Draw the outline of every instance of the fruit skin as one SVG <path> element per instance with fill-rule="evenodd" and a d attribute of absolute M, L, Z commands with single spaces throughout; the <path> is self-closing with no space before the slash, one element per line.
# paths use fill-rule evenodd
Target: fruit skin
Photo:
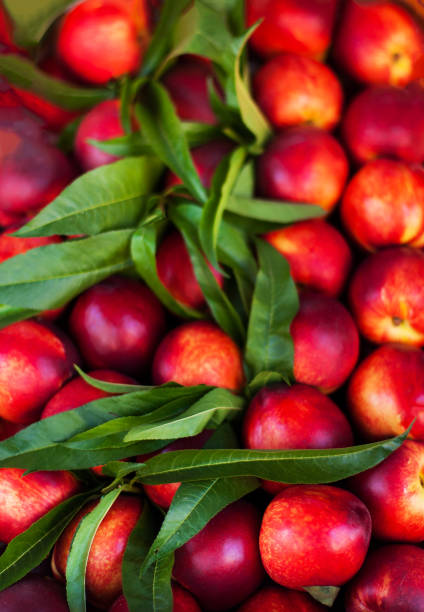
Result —
<path fill-rule="evenodd" d="M 296 223 L 267 233 L 264 238 L 278 250 L 289 262 L 292 279 L 301 287 L 307 287 L 333 297 L 337 297 L 343 289 L 351 267 L 352 259 L 351 251 L 342 234 L 332 225 L 320 219 L 313 219 Z"/>
<path fill-rule="evenodd" d="M 331 41 L 331 36 L 338 3 L 334 0 L 327 0 L 319 3 L 309 0 L 302 0 L 298 2 L 291 0 L 246 0 L 246 19 L 248 28 L 253 26 L 259 19 L 263 20 L 248 41 L 251 46 L 260 56 L 269 57 L 285 52 L 290 52 L 316 59 L 322 59 Z"/>
<path fill-rule="evenodd" d="M 373 84 L 388 84 L 398 86 L 405 86 L 414 76 L 414 67 L 424 52 L 424 41 L 418 25 L 406 10 L 393 2 L 381 1 L 368 4 L 349 0 L 346 5 L 341 22 L 338 27 L 334 47 L 334 59 L 352 76 L 362 82 Z"/>
<path fill-rule="evenodd" d="M 199 434 L 192 436 L 179 439 L 170 444 L 159 451 L 148 455 L 141 455 L 137 457 L 137 462 L 142 462 L 155 455 L 173 451 L 191 449 L 202 449 L 213 433 L 213 430 L 204 430 Z M 176 482 L 174 483 L 167 483 L 154 485 L 143 484 L 143 489 L 148 498 L 154 503 L 167 510 L 172 502 L 174 496 L 182 482 Z"/>
<path fill-rule="evenodd" d="M 214 611 L 226 610 L 238 604 L 253 592 L 261 583 L 264 575 L 259 553 L 258 542 L 260 519 L 258 510 L 249 502 L 242 500 L 228 506 L 209 521 L 201 531 L 176 551 L 173 575 L 176 580 L 196 596 L 203 610 Z"/>
<path fill-rule="evenodd" d="M 64 471 L 39 471 L 24 475 L 25 470 L 16 468 L 0 468 L 0 541 L 9 542 L 16 536 L 23 532 L 46 513 L 68 498 L 79 492 L 80 484 L 72 473 Z"/>
<path fill-rule="evenodd" d="M 226 388 L 239 393 L 245 381 L 241 351 L 231 338 L 216 325 L 206 321 L 195 321 L 180 325 L 167 334 L 159 345 L 154 357 L 152 371 L 153 383 L 158 385 L 173 381 L 186 386 L 203 384 Z"/>
<path fill-rule="evenodd" d="M 337 586 L 345 583 L 354 576 L 362 564 L 367 552 L 371 534 L 371 518 L 366 506 L 353 494 L 337 487 L 324 485 L 295 485 L 287 488 L 278 494 L 271 502 L 265 511 L 262 522 L 259 541 L 262 561 L 267 572 L 274 581 L 289 588 L 300 589 L 306 586 Z"/>
<path fill-rule="evenodd" d="M 345 190 L 340 209 L 341 217 L 345 228 L 360 246 L 371 251 L 382 247 L 407 244 L 421 239 L 424 229 L 424 173 L 420 169 L 409 166 L 402 162 L 389 159 L 378 159 L 363 166 L 353 177 Z"/>
<path fill-rule="evenodd" d="M 300 296 L 300 308 L 291 325 L 290 330 L 294 345 L 294 377 L 297 382 L 302 383 L 316 387 L 324 393 L 331 393 L 345 382 L 356 364 L 359 351 L 359 336 L 354 322 L 350 314 L 344 306 L 336 300 L 327 296 L 309 291 L 303 291 Z"/>
<path fill-rule="evenodd" d="M 143 505 L 142 498 L 128 495 L 121 495 L 114 503 L 100 524 L 94 537 L 88 557 L 86 573 L 86 587 L 87 599 L 102 609 L 107 609 L 114 601 L 122 590 L 122 560 L 128 539 L 142 512 Z M 68 555 L 75 531 L 82 518 L 96 506 L 98 502 L 91 502 L 81 510 L 66 528 L 57 542 L 53 551 L 52 562 L 52 570 L 55 577 L 64 580 Z"/>
<path fill-rule="evenodd" d="M 76 408 L 95 400 L 116 395 L 101 390 L 89 384 L 81 377 L 77 377 L 65 384 L 49 401 L 44 408 L 40 418 L 46 418 L 59 413 Z M 137 384 L 134 379 L 111 370 L 96 370 L 87 373 L 93 378 L 111 383 L 130 384 Z"/>
<path fill-rule="evenodd" d="M 67 337 L 55 330 L 35 321 L 27 320 L 10 325 L 0 330 L 0 417 L 13 422 L 26 424 L 32 422 L 38 418 L 44 405 L 60 388 L 65 381 L 73 375 L 73 363 L 78 363 L 79 359 L 75 349 Z"/>
<path fill-rule="evenodd" d="M 1 263 L 16 255 L 24 253 L 33 248 L 37 248 L 41 246 L 45 246 L 51 244 L 56 244 L 62 242 L 61 238 L 57 236 L 33 237 L 23 238 L 10 235 L 19 228 L 17 226 L 8 228 L 8 230 L 0 233 L 0 263 Z"/>
<path fill-rule="evenodd" d="M 193 162 L 202 183 L 205 188 L 209 189 L 212 181 L 213 175 L 219 164 L 227 154 L 233 150 L 234 146 L 232 142 L 224 139 L 210 141 L 206 144 L 193 148 L 190 152 L 192 156 Z M 166 179 L 166 185 L 168 188 L 182 183 L 181 179 L 171 172 L 168 172 Z"/>
<path fill-rule="evenodd" d="M 373 536 L 380 539 L 405 542 L 421 542 L 424 538 L 424 491 L 422 481 L 422 474 L 424 470 L 424 443 L 412 440 L 406 440 L 403 445 L 377 466 L 349 479 L 349 488 L 365 503 L 371 514 L 373 527 Z"/>
<path fill-rule="evenodd" d="M 58 56 L 75 74 L 90 83 L 101 85 L 107 83 L 110 79 L 119 77 L 127 73 L 134 73 L 141 64 L 145 41 L 138 40 L 139 34 L 135 22 L 125 9 L 114 2 L 109 0 L 85 0 L 72 8 L 64 17 L 59 27 L 57 47 Z M 148 10 L 143 6 L 142 11 Z"/>
<path fill-rule="evenodd" d="M 194 309 L 203 309 L 206 305 L 205 299 L 195 275 L 191 259 L 183 238 L 178 232 L 170 232 L 162 241 L 156 254 L 156 259 L 158 275 L 161 281 L 176 300 Z M 208 263 L 210 269 L 219 285 L 222 288 L 224 280 L 222 275 L 218 272 Z"/>
<path fill-rule="evenodd" d="M 110 369 L 135 377 L 145 371 L 165 329 L 165 315 L 164 310 L 156 296 L 144 285 L 139 281 L 119 276 L 112 276 L 89 289 L 79 296 L 72 311 L 69 322 L 71 332 L 86 362 L 91 368 Z"/>
<path fill-rule="evenodd" d="M 337 448 L 353 445 L 353 436 L 350 424 L 342 412 L 334 402 L 315 388 L 300 384 L 294 384 L 290 386 L 280 384 L 270 387 L 265 387 L 255 395 L 248 407 L 243 420 L 243 440 L 245 448 L 254 449 Z M 266 490 L 275 494 L 287 486 L 280 483 L 264 481 L 263 485 Z"/>
<path fill-rule="evenodd" d="M 317 61 L 294 54 L 285 53 L 268 60 L 256 73 L 253 80 L 253 90 L 255 99 L 262 110 L 273 125 L 278 128 L 304 124 L 312 125 L 323 129 L 330 130 L 339 122 L 341 114 L 343 95 L 341 86 L 335 74 L 331 69 Z"/>
<path fill-rule="evenodd" d="M 259 157 L 256 170 L 258 190 L 264 197 L 320 205 L 327 213 L 332 210 L 341 196 L 348 174 L 348 164 L 346 156 L 341 146 L 334 137 L 322 130 L 307 126 L 300 126 L 276 134 L 266 148 L 263 154 Z"/>
<path fill-rule="evenodd" d="M 420 546 L 395 544 L 383 546 L 369 554 L 363 566 L 358 574 L 349 585 L 345 598 L 346 612 L 366 612 L 370 610 L 377 612 L 393 611 L 398 610 L 404 612 L 424 612 L 424 552 Z"/>
<path fill-rule="evenodd" d="M 93 145 L 87 142 L 88 139 L 102 141 L 125 135 L 120 118 L 120 104 L 118 100 L 107 100 L 97 105 L 86 114 L 82 120 L 78 128 L 75 139 L 75 154 L 82 168 L 86 171 L 111 163 L 119 159 L 118 157 L 102 151 Z"/>
<path fill-rule="evenodd" d="M 424 354 L 421 350 L 403 345 L 385 345 L 376 349 L 360 363 L 350 379 L 347 394 L 350 417 L 364 440 L 373 441 L 388 438 L 402 433 L 416 419 L 408 437 L 424 441 Z"/>
<path fill-rule="evenodd" d="M 173 612 L 201 612 L 200 608 L 193 597 L 184 589 L 174 582 L 172 585 L 173 599 Z M 120 596 L 111 607 L 108 612 L 129 612 L 129 608 L 123 595 Z"/>
<path fill-rule="evenodd" d="M 262 588 L 244 602 L 237 610 L 237 612 L 257 612 L 261 610 L 272 612 L 325 612 L 326 608 L 306 593 L 286 589 L 280 586 L 274 585 L 267 585 Z"/>
<path fill-rule="evenodd" d="M 162 78 L 162 83 L 167 90 L 174 104 L 178 117 L 184 121 L 191 121 L 204 123 L 212 125 L 216 124 L 217 120 L 210 103 L 208 92 L 208 80 L 211 79 L 217 90 L 217 85 L 211 65 L 195 56 L 183 56 Z"/>
<path fill-rule="evenodd" d="M 67 604 L 65 589 L 58 582 L 47 577 L 30 575 L 24 578 L 11 586 L 0 592 L 0 609 L 4 612 L 20 612 L 26 608 L 40 611 L 41 612 L 69 612 L 69 608 Z"/>
<path fill-rule="evenodd" d="M 370 161 L 380 156 L 394 158 L 413 163 L 422 163 L 424 159 L 424 89 L 416 84 L 403 88 L 385 86 L 371 87 L 363 91 L 352 100 L 344 115 L 342 125 L 343 136 L 350 152 L 357 162 L 362 163 Z"/>
<path fill-rule="evenodd" d="M 353 315 L 360 331 L 367 339 L 375 343 L 400 342 L 414 346 L 424 346 L 424 252 L 408 247 L 394 247 L 372 254 L 359 265 L 353 275 L 349 289 L 349 298 Z"/>

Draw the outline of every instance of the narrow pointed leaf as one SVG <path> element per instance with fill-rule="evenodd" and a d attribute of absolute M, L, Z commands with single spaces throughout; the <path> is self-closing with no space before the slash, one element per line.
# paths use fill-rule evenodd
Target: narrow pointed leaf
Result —
<path fill-rule="evenodd" d="M 137 391 L 145 391 L 150 390 L 154 388 L 153 386 L 147 386 L 132 384 L 112 383 L 97 379 L 85 373 L 79 366 L 75 364 L 74 367 L 78 373 L 87 383 L 93 387 L 104 391 L 108 393 L 118 394 L 131 393 Z"/>
<path fill-rule="evenodd" d="M 312 218 L 323 217 L 326 213 L 322 208 L 316 205 L 310 204 L 287 202 L 276 200 L 272 200 L 253 198 L 233 193 L 228 199 L 226 209 L 231 212 L 241 216 L 262 221 L 285 224 Z"/>
<path fill-rule="evenodd" d="M 2 304 L 0 306 L 0 329 L 1 329 L 13 323 L 27 319 L 36 316 L 40 311 L 35 310 L 9 306 Z"/>

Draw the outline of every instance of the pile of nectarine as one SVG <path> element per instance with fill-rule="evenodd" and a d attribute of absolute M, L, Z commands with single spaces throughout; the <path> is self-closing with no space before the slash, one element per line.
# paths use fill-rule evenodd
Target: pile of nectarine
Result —
<path fill-rule="evenodd" d="M 67 0 L 43 0 L 23 10 L 10 0 L 0 0 L 0 545 L 0 612 L 15 612 L 27 605 L 40 612 L 131 612 L 270 611 L 424 612 L 424 183 L 424 25 L 411 0 Z"/>

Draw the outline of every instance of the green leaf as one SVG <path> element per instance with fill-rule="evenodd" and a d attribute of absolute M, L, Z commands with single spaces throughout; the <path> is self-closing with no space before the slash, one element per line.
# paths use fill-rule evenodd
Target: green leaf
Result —
<path fill-rule="evenodd" d="M 0 557 L 0 591 L 15 583 L 44 560 L 65 528 L 81 508 L 85 505 L 92 495 L 90 492 L 85 492 L 62 502 L 35 522 L 24 532 L 15 537 L 8 545 L 6 549 Z"/>
<path fill-rule="evenodd" d="M 142 608 L 143 612 L 172 612 L 174 608 L 173 605 L 173 596 L 171 584 L 172 572 L 174 561 L 174 554 L 168 556 L 163 558 L 150 567 L 142 577 L 142 581 L 146 595 L 142 598 L 143 606 Z"/>
<path fill-rule="evenodd" d="M 275 249 L 265 241 L 257 240 L 258 257 L 260 265 L 253 296 L 252 305 L 249 321 L 245 354 L 245 359 L 254 376 L 264 371 L 273 371 L 282 374 L 285 379 L 291 379 L 293 375 L 294 347 L 290 332 L 290 325 L 298 310 L 299 302 L 297 290 L 294 282 L 290 275 L 290 267 L 285 258 Z"/>
<path fill-rule="evenodd" d="M 160 234 L 164 226 L 164 222 L 160 219 L 151 223 L 146 223 L 139 227 L 133 235 L 131 242 L 131 254 L 137 271 L 145 282 L 167 309 L 176 315 L 185 319 L 200 319 L 205 317 L 205 314 L 189 307 L 175 299 L 161 281 L 158 275 L 156 261 L 156 257 L 158 234 Z"/>
<path fill-rule="evenodd" d="M 137 427 L 133 427 L 125 437 L 126 442 L 151 439 L 159 439 L 182 438 L 197 435 L 206 428 L 213 428 L 219 426 L 224 419 L 240 412 L 244 404 L 244 399 L 225 389 L 218 388 L 212 390 L 177 417 L 163 421 L 154 420 Z"/>
<path fill-rule="evenodd" d="M 38 310 L 26 309 L 0 304 L 0 329 L 4 328 L 13 323 L 27 319 L 36 316 L 40 311 Z"/>
<path fill-rule="evenodd" d="M 78 373 L 87 383 L 93 387 L 104 391 L 108 393 L 118 394 L 131 393 L 137 391 L 144 391 L 152 389 L 156 387 L 150 386 L 138 385 L 134 384 L 130 384 L 114 383 L 108 382 L 94 378 L 87 374 L 76 364 L 74 364 L 74 368 Z"/>
<path fill-rule="evenodd" d="M 132 88 L 132 82 L 128 75 L 125 75 L 122 79 L 120 94 L 120 102 L 119 106 L 120 114 L 120 121 L 123 128 L 125 134 L 127 135 L 132 133 L 131 107 L 133 99 L 137 92 L 137 88 Z M 139 83 L 139 86 L 143 85 L 143 81 Z"/>
<path fill-rule="evenodd" d="M 130 535 L 124 554 L 122 568 L 123 588 L 123 592 L 129 608 L 130 612 L 139 612 L 141 606 L 144 611 L 151 591 L 147 581 L 140 581 L 140 569 L 143 561 L 154 539 L 159 527 L 159 522 L 150 504 L 145 500 L 142 514 Z"/>
<path fill-rule="evenodd" d="M 251 397 L 263 388 L 270 385 L 283 382 L 287 382 L 285 378 L 281 373 L 269 371 L 262 371 L 254 377 L 254 379 L 248 384 L 247 390 L 249 397 Z"/>
<path fill-rule="evenodd" d="M 373 443 L 338 449 L 329 449 L 285 450 L 281 451 L 232 449 L 171 451 L 157 455 L 146 461 L 145 466 L 138 471 L 138 479 L 145 484 L 156 484 L 172 482 L 181 482 L 240 476 L 253 476 L 264 479 L 293 484 L 329 483 L 339 481 L 377 465 L 399 447 L 406 438 L 409 429 L 401 435 L 391 439 Z"/>
<path fill-rule="evenodd" d="M 272 128 L 251 95 L 247 84 L 241 73 L 241 60 L 245 46 L 249 38 L 257 26 L 253 26 L 243 37 L 239 46 L 234 66 L 234 78 L 235 90 L 240 111 L 241 116 L 244 123 L 249 130 L 255 137 L 255 144 L 257 148 L 263 147 L 272 134 Z"/>
<path fill-rule="evenodd" d="M 175 495 L 157 536 L 152 544 L 149 552 L 143 564 L 144 569 L 152 563 L 165 557 L 180 547 L 202 530 L 209 521 L 225 507 L 243 497 L 260 486 L 257 478 L 247 477 L 239 478 L 220 478 L 183 483 L 178 489 Z"/>
<path fill-rule="evenodd" d="M 200 220 L 199 233 L 200 243 L 205 254 L 210 263 L 215 269 L 219 269 L 219 265 L 216 250 L 222 217 L 235 182 L 242 167 L 246 156 L 246 152 L 244 148 L 240 147 L 227 156 L 219 165 L 214 174 L 209 197 L 203 207 L 202 216 Z"/>
<path fill-rule="evenodd" d="M 140 74 L 147 76 L 154 72 L 161 62 L 168 50 L 172 33 L 178 18 L 184 9 L 189 5 L 191 0 L 165 0 L 161 9 L 159 21 L 155 28 L 154 35 L 148 48 L 144 56 Z"/>
<path fill-rule="evenodd" d="M 18 55 L 8 54 L 0 54 L 0 74 L 5 77 L 8 82 L 24 90 L 34 93 L 68 111 L 77 111 L 87 109 L 103 101 L 113 97 L 113 92 L 107 89 L 85 88 L 73 85 L 47 74 L 28 59 Z"/>
<path fill-rule="evenodd" d="M 243 196 L 246 198 L 251 199 L 253 196 L 255 188 L 255 165 L 253 159 L 249 159 L 244 165 L 236 180 L 233 192 L 238 196 Z M 234 198 L 230 198 L 233 202 Z"/>
<path fill-rule="evenodd" d="M 326 606 L 332 607 L 341 589 L 337 586 L 310 586 L 308 587 L 303 587 L 303 591 L 304 590 L 310 594 L 313 598 L 321 603 Z"/>
<path fill-rule="evenodd" d="M 228 199 L 226 208 L 230 212 L 241 216 L 268 222 L 283 224 L 292 223 L 298 221 L 325 216 L 326 212 L 320 207 L 316 205 L 299 203 L 287 202 L 276 200 L 276 201 L 264 199 L 253 198 L 233 193 Z"/>
<path fill-rule="evenodd" d="M 72 154 L 74 149 L 74 145 L 77 131 L 82 120 L 84 116 L 78 116 L 77 118 L 67 123 L 64 127 L 59 134 L 57 142 L 57 146 L 64 152 L 68 154 Z"/>
<path fill-rule="evenodd" d="M 222 291 L 209 267 L 201 250 L 198 235 L 198 227 L 193 205 L 183 205 L 172 206 L 168 213 L 171 220 L 181 232 L 188 250 L 195 274 L 203 294 L 214 318 L 220 327 L 238 343 L 243 344 L 245 336 L 245 330 L 239 315 L 226 294 Z"/>
<path fill-rule="evenodd" d="M 67 561 L 66 570 L 66 583 L 67 599 L 70 612 L 81 612 L 86 611 L 85 575 L 88 557 L 93 540 L 100 524 L 111 507 L 118 497 L 121 492 L 120 487 L 103 496 L 93 510 L 84 516 L 78 526 L 73 538 Z"/>
<path fill-rule="evenodd" d="M 30 47 L 38 44 L 48 28 L 53 22 L 69 5 L 73 3 L 73 0 L 44 0 L 35 2 L 32 0 L 3 0 L 3 3 L 13 21 L 14 27 L 14 38 L 18 45 L 26 47 Z"/>
<path fill-rule="evenodd" d="M 120 160 L 84 173 L 68 186 L 48 205 L 14 235 L 21 236 L 73 235 L 78 234 L 90 235 L 108 231 L 135 227 L 147 210 L 147 196 L 156 183 L 164 167 L 156 157 L 139 157 Z"/>
<path fill-rule="evenodd" d="M 135 112 L 137 119 L 142 127 L 143 133 L 148 143 L 156 154 L 183 182 L 194 198 L 204 203 L 207 198 L 206 193 L 193 163 L 186 138 L 180 121 L 177 116 L 174 106 L 165 88 L 158 83 L 149 82 L 143 90 L 142 95 L 142 103 L 136 105 Z"/>
<path fill-rule="evenodd" d="M 0 302 L 21 308 L 27 308 L 41 310 L 56 308 L 63 305 L 86 289 L 111 275 L 131 268 L 129 248 L 132 230 L 119 230 L 101 234 L 92 237 L 39 247 L 9 259 L 0 265 Z"/>

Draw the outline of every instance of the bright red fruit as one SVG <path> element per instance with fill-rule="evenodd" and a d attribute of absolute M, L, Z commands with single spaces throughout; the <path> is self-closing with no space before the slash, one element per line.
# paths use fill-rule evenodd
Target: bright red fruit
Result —
<path fill-rule="evenodd" d="M 122 560 L 128 539 L 142 512 L 143 504 L 141 498 L 122 494 L 114 503 L 102 521 L 94 537 L 89 553 L 85 578 L 87 597 L 91 602 L 103 609 L 107 609 L 115 600 L 122 590 Z M 78 525 L 84 516 L 96 506 L 97 502 L 91 502 L 81 510 L 66 528 L 57 542 L 54 549 L 52 559 L 52 570 L 56 577 L 64 580 L 66 572 L 66 566 L 72 540 Z"/>
<path fill-rule="evenodd" d="M 345 612 L 386 612 L 398 610 L 400 612 L 424 612 L 424 550 L 418 546 L 398 544 L 380 547 L 369 554 L 361 570 L 348 587 L 345 603 Z"/>
<path fill-rule="evenodd" d="M 290 329 L 294 345 L 294 375 L 297 382 L 317 387 L 324 393 L 331 393 L 345 382 L 356 364 L 359 351 L 359 336 L 353 320 L 350 314 L 342 304 L 336 300 L 327 296 L 309 291 L 304 291 L 300 297 L 300 308 L 291 325 Z"/>
<path fill-rule="evenodd" d="M 227 388 L 236 392 L 241 390 L 245 382 L 242 357 L 241 351 L 234 341 L 215 324 L 204 321 L 187 322 L 175 328 L 164 337 L 157 350 L 154 357 L 152 372 L 154 384 L 162 384 L 173 381 L 185 386 L 204 384 Z"/>
<path fill-rule="evenodd" d="M 156 255 L 157 269 L 159 277 L 162 282 L 175 299 L 190 307 L 197 309 L 205 308 L 206 302 L 198 282 L 195 276 L 193 267 L 186 245 L 180 233 L 172 232 L 166 236 L 160 245 Z M 223 285 L 223 277 L 209 263 L 209 267 L 218 283 L 221 288 Z"/>
<path fill-rule="evenodd" d="M 378 159 L 365 165 L 354 176 L 349 183 L 344 194 L 340 210 L 343 223 L 346 229 L 361 246 L 370 251 L 383 247 L 406 244 L 421 240 L 424 229 L 424 174 L 420 169 L 409 166 L 403 162 L 387 159 Z"/>
<path fill-rule="evenodd" d="M 247 501 L 238 501 L 228 506 L 208 522 L 200 532 L 176 551 L 173 574 L 176 580 L 195 595 L 203 610 L 212 611 L 226 610 L 240 603 L 258 587 L 263 579 L 263 570 L 259 554 L 258 541 L 260 517 L 256 508 Z"/>
<path fill-rule="evenodd" d="M 301 126 L 284 131 L 274 136 L 257 162 L 257 183 L 259 191 L 264 197 L 320 205 L 327 213 L 332 210 L 341 196 L 349 171 L 346 155 L 338 142 L 334 137 L 322 130 L 306 126 Z"/>
<path fill-rule="evenodd" d="M 424 252 L 407 247 L 395 247 L 378 252 L 370 256 L 358 266 L 352 278 L 349 290 L 350 303 L 354 317 L 360 331 L 366 338 L 375 343 L 400 342 L 416 346 L 424 346 Z"/>
<path fill-rule="evenodd" d="M 399 86 L 405 85 L 413 78 L 415 65 L 424 53 L 424 39 L 419 27 L 407 10 L 395 3 L 384 0 L 370 3 L 366 3 L 349 0 L 346 5 L 342 19 L 337 31 L 334 48 L 334 58 L 348 73 L 362 82 L 374 84 L 387 84 Z"/>
<path fill-rule="evenodd" d="M 362 361 L 354 372 L 350 380 L 347 394 L 350 417 L 365 440 L 376 440 L 388 438 L 402 433 L 416 419 L 409 436 L 416 439 L 424 441 L 424 353 L 419 349 L 402 345 L 393 346 L 385 345 L 375 350 Z"/>
<path fill-rule="evenodd" d="M 365 505 L 353 494 L 337 487 L 324 485 L 296 485 L 287 488 L 276 496 L 267 507 L 262 522 L 259 541 L 262 560 L 266 571 L 275 582 L 289 588 L 300 589 L 306 586 L 335 586 L 343 584 L 353 577 L 362 565 L 368 549 L 371 533 L 371 517 Z"/>
<path fill-rule="evenodd" d="M 243 437 L 245 448 L 254 449 L 336 448 L 349 446 L 353 444 L 353 434 L 348 421 L 342 412 L 335 403 L 316 389 L 302 384 L 294 384 L 290 386 L 281 384 L 271 387 L 266 387 L 257 393 L 250 403 L 245 415 L 243 423 Z M 264 488 L 270 492 L 275 493 L 284 488 L 284 484 L 265 481 Z"/>
<path fill-rule="evenodd" d="M 24 475 L 25 469 L 9 468 L 0 468 L 0 541 L 9 542 L 16 536 L 24 531 L 45 514 L 59 504 L 79 491 L 80 485 L 75 476 L 69 472 L 63 471 L 39 471 Z"/>
<path fill-rule="evenodd" d="M 209 142 L 207 144 L 196 147 L 191 150 L 192 159 L 201 181 L 204 187 L 209 189 L 214 173 L 222 159 L 233 150 L 234 146 L 232 141 L 222 139 Z M 183 182 L 173 172 L 168 172 L 166 179 L 167 188 Z"/>
<path fill-rule="evenodd" d="M 257 612 L 261 611 L 274 612 L 325 612 L 326 608 L 306 593 L 286 589 L 280 586 L 274 585 L 270 585 L 262 588 L 244 602 L 237 610 L 237 612 Z"/>
<path fill-rule="evenodd" d="M 201 612 L 200 608 L 191 594 L 174 582 L 172 585 L 173 601 L 173 612 Z M 115 602 L 109 610 L 108 612 L 130 612 L 124 596 L 122 594 Z"/>
<path fill-rule="evenodd" d="M 0 330 L 0 416 L 15 423 L 29 423 L 37 419 L 44 405 L 73 373 L 73 364 L 78 361 L 78 356 L 72 344 L 63 334 L 59 335 L 46 326 L 34 321 L 29 320 L 13 324 Z"/>
<path fill-rule="evenodd" d="M 325 129 L 330 130 L 339 122 L 342 108 L 343 95 L 341 86 L 334 72 L 323 64 L 309 58 L 299 56 L 295 54 L 286 53 L 277 56 L 264 64 L 256 73 L 253 80 L 253 89 L 255 98 L 258 104 L 273 125 L 277 127 L 285 127 L 295 125 L 306 124 Z"/>
<path fill-rule="evenodd" d="M 292 0 L 246 0 L 247 26 L 251 27 L 262 18 L 262 22 L 249 40 L 252 47 L 258 54 L 268 57 L 284 52 L 291 52 L 321 60 L 331 42 L 332 30 L 338 4 L 337 0 L 325 0 L 318 3 L 313 0 L 301 0 L 296 2 Z"/>
<path fill-rule="evenodd" d="M 17 227 L 11 227 L 6 231 L 0 234 L 0 263 L 16 255 L 24 253 L 34 248 L 62 242 L 61 238 L 57 236 L 35 237 L 22 238 L 9 235 L 18 229 Z"/>
<path fill-rule="evenodd" d="M 120 104 L 118 100 L 109 100 L 99 104 L 84 116 L 78 128 L 75 139 L 75 153 L 78 160 L 84 170 L 90 170 L 115 161 L 120 158 L 103 151 L 88 142 L 88 139 L 102 141 L 125 135 L 120 118 Z"/>
<path fill-rule="evenodd" d="M 119 276 L 112 276 L 89 289 L 78 298 L 70 316 L 70 329 L 88 365 L 93 368 L 102 368 L 113 369 L 123 373 L 136 376 L 145 371 L 165 329 L 165 313 L 159 301 L 151 291 L 139 281 Z"/>
<path fill-rule="evenodd" d="M 4 612 L 22 612 L 23 609 L 32 609 L 41 612 L 69 612 L 69 608 L 67 604 L 65 589 L 58 582 L 47 577 L 37 576 L 28 576 L 4 590 L 0 594 L 0 609 Z"/>
<path fill-rule="evenodd" d="M 341 233 L 332 225 L 320 219 L 313 219 L 290 225 L 267 233 L 264 238 L 278 250 L 289 262 L 292 278 L 301 287 L 307 287 L 324 293 L 332 297 L 337 297 L 342 290 L 348 275 L 351 266 L 352 256 L 349 246 Z"/>
<path fill-rule="evenodd" d="M 146 29 L 139 31 L 136 22 L 125 8 L 112 0 L 84 0 L 72 8 L 65 16 L 60 24 L 58 36 L 57 51 L 60 58 L 75 74 L 93 84 L 106 84 L 110 79 L 119 77 L 127 73 L 134 73 L 140 66 L 146 42 Z M 143 1 L 139 11 L 146 13 L 146 8 Z"/>
<path fill-rule="evenodd" d="M 373 535 L 380 539 L 418 543 L 424 540 L 424 488 L 422 478 L 424 467 L 424 443 L 407 439 L 403 445 L 378 465 L 353 477 L 349 481 L 349 487 L 366 505 L 371 514 L 373 527 Z"/>

